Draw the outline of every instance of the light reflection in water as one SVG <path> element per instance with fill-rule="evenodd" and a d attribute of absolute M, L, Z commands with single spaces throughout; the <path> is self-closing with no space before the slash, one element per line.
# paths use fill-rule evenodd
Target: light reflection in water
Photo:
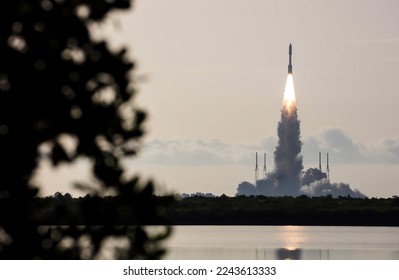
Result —
<path fill-rule="evenodd" d="M 283 247 L 289 250 L 293 250 L 302 247 L 301 245 L 308 240 L 305 233 L 303 227 L 299 226 L 283 226 L 281 231 L 279 235 L 282 242 L 281 243 L 285 246 Z"/>
<path fill-rule="evenodd" d="M 306 234 L 303 233 L 304 229 L 300 226 L 283 226 L 279 236 L 280 240 L 281 238 L 281 243 L 284 247 L 276 250 L 276 258 L 281 260 L 290 259 L 300 259 L 302 252 L 300 248 L 303 243 L 307 241 Z"/>

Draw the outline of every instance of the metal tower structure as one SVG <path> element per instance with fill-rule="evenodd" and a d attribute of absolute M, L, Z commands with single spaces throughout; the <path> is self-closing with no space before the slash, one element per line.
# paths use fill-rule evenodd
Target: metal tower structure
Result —
<path fill-rule="evenodd" d="M 330 180 L 330 175 L 329 160 L 329 153 L 326 154 L 327 158 L 327 163 L 326 167 L 327 177 L 327 181 L 329 184 Z"/>
<path fill-rule="evenodd" d="M 256 158 L 255 173 L 255 177 L 254 184 L 256 188 L 257 182 L 259 180 L 259 176 L 258 161 L 258 154 L 256 151 Z"/>
<path fill-rule="evenodd" d="M 321 152 L 319 152 L 319 169 L 322 173 L 321 159 Z"/>
<path fill-rule="evenodd" d="M 266 153 L 264 153 L 264 164 L 263 171 L 265 180 L 267 178 L 267 174 L 266 159 Z"/>

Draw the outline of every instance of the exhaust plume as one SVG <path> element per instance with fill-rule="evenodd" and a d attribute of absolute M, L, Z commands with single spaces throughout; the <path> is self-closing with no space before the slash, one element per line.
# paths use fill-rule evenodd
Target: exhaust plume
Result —
<path fill-rule="evenodd" d="M 274 154 L 276 187 L 279 188 L 279 191 L 287 195 L 298 195 L 301 184 L 301 172 L 303 168 L 302 157 L 300 154 L 302 145 L 300 138 L 300 122 L 298 118 L 295 94 L 292 74 L 288 74 L 281 112 L 281 119 L 278 125 L 278 144 L 276 147 Z"/>

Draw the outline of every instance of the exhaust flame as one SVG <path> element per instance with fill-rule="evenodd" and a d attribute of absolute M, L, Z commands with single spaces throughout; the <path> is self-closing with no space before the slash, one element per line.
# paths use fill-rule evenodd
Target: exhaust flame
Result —
<path fill-rule="evenodd" d="M 295 109 L 296 107 L 296 100 L 292 74 L 288 74 L 286 84 L 283 98 L 283 102 L 282 107 L 283 105 L 282 111 L 288 113 L 290 116 Z"/>

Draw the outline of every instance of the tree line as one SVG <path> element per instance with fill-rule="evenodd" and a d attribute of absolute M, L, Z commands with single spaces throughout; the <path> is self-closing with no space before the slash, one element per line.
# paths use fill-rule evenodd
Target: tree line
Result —
<path fill-rule="evenodd" d="M 84 197 L 74 198 L 69 194 L 59 194 L 51 197 L 35 198 L 33 206 L 35 210 L 34 222 L 38 224 L 53 225 L 77 225 L 81 224 L 96 225 L 162 225 L 166 224 L 177 225 L 314 225 L 357 226 L 399 226 L 399 197 L 385 198 L 360 198 L 342 197 L 334 198 L 330 196 L 322 197 L 310 197 L 306 196 L 292 197 L 278 197 L 252 196 L 228 197 L 224 195 L 217 197 L 190 197 L 177 200 L 172 196 L 153 196 L 153 204 L 149 203 L 138 195 L 131 199 L 127 199 L 123 196 L 108 196 L 102 197 L 88 195 Z M 7 223 L 7 214 L 0 210 L 0 220 Z M 165 212 L 161 219 L 158 213 L 159 209 Z M 0 208 L 7 204 L 4 200 L 0 205 Z M 157 205 L 168 205 L 163 208 L 157 208 Z M 145 219 L 140 219 L 145 211 Z"/>
<path fill-rule="evenodd" d="M 369 226 L 399 226 L 399 197 L 385 198 L 360 198 L 342 197 L 334 198 L 330 196 L 318 197 L 311 197 L 303 195 L 298 197 L 286 197 L 246 196 L 232 197 L 222 196 L 214 198 L 197 197 L 193 197 L 180 200 L 170 211 L 168 214 L 174 224 L 189 225 L 303 225 Z"/>

